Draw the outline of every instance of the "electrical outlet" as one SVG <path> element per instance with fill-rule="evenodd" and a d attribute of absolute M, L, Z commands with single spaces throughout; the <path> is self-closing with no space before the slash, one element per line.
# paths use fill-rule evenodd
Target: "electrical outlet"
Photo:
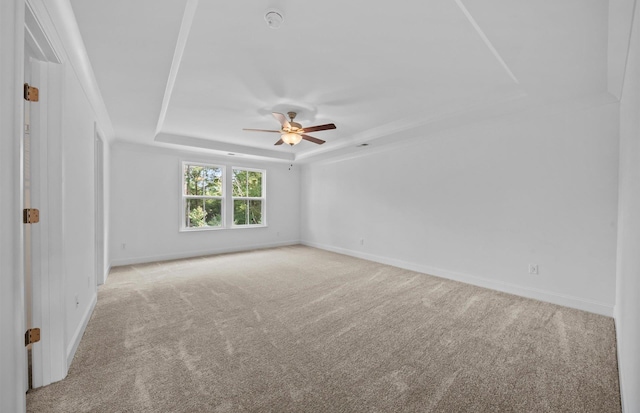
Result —
<path fill-rule="evenodd" d="M 538 264 L 529 264 L 529 274 L 534 274 L 532 275 L 539 274 L 539 271 Z"/>

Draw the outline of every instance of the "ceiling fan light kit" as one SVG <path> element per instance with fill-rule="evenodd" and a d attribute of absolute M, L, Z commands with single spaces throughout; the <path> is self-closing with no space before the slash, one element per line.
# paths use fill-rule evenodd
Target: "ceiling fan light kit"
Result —
<path fill-rule="evenodd" d="M 303 128 L 300 123 L 294 122 L 294 118 L 297 116 L 296 112 L 288 112 L 288 115 L 291 121 L 287 121 L 285 115 L 277 112 L 272 112 L 272 114 L 281 125 L 283 129 L 279 130 L 249 129 L 242 129 L 248 131 L 268 132 L 281 133 L 281 138 L 274 145 L 280 145 L 284 143 L 294 146 L 304 140 L 318 144 L 322 144 L 326 141 L 307 135 L 306 133 L 333 129 L 337 129 L 334 123 Z"/>
<path fill-rule="evenodd" d="M 292 146 L 297 144 L 302 141 L 302 136 L 296 133 L 290 132 L 289 133 L 283 134 L 281 138 L 283 142 Z"/>

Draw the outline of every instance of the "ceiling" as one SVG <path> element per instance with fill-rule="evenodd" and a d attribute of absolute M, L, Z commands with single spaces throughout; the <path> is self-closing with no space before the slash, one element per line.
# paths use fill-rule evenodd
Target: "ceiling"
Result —
<path fill-rule="evenodd" d="M 256 1 L 140 0 L 70 0 L 117 140 L 150 145 L 197 148 L 210 152 L 285 161 L 311 160 L 352 151 L 360 144 L 386 144 L 409 137 L 425 137 L 436 127 L 494 116 L 508 108 L 542 105 L 607 91 L 607 0 L 540 0 L 534 1 L 488 0 L 477 2 L 462 0 L 402 1 L 393 3 L 367 0 L 304 2 L 285 0 Z M 338 129 L 310 134 L 327 141 L 323 146 L 304 141 L 296 146 L 273 146 L 279 137 L 276 133 L 245 132 L 242 128 L 279 129 L 270 112 L 297 111 L 296 121 L 305 126 L 334 122 Z M 282 12 L 285 20 L 279 29 L 269 28 L 263 16 L 272 7 Z"/>

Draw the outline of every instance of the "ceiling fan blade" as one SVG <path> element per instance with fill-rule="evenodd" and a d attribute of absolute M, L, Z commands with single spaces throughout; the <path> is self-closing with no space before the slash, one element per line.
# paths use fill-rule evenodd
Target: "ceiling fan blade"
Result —
<path fill-rule="evenodd" d="M 281 133 L 281 131 L 277 130 L 269 130 L 257 129 L 253 129 L 243 128 L 244 131 L 250 131 L 267 132 L 272 132 Z"/>
<path fill-rule="evenodd" d="M 303 139 L 317 144 L 321 144 L 325 143 L 325 141 L 314 137 L 308 136 L 310 135 L 301 134 L 301 135 Z"/>
<path fill-rule="evenodd" d="M 331 123 L 327 124 L 303 128 L 303 132 L 307 133 L 308 132 L 312 132 L 321 131 L 325 130 L 336 129 L 336 128 L 335 124 Z"/>
<path fill-rule="evenodd" d="M 284 114 L 279 113 L 275 112 L 272 112 L 272 114 L 278 121 L 282 126 L 284 128 L 290 129 L 290 125 L 286 118 Z"/>
<path fill-rule="evenodd" d="M 273 145 L 282 145 L 284 142 L 282 139 L 280 139 Z"/>

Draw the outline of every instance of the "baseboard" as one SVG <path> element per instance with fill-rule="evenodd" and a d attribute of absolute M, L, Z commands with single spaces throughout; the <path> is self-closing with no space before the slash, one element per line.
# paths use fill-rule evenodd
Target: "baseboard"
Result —
<path fill-rule="evenodd" d="M 94 294 L 90 304 L 85 313 L 80 324 L 76 330 L 67 348 L 66 370 L 68 370 L 72 362 L 85 330 L 93 312 L 97 302 L 97 294 Z"/>
<path fill-rule="evenodd" d="M 237 247 L 221 248 L 183 252 L 179 253 L 154 255 L 155 256 L 147 256 L 131 257 L 111 260 L 110 267 L 138 264 L 188 258 L 227 253 L 239 252 L 262 249 L 280 247 L 300 244 L 300 240 L 298 240 L 280 242 L 256 244 L 250 244 Z"/>
<path fill-rule="evenodd" d="M 625 404 L 624 377 L 622 369 L 623 364 L 621 358 L 621 351 L 620 347 L 622 340 L 621 336 L 621 332 L 622 328 L 620 320 L 619 308 L 617 304 L 614 308 L 614 321 L 616 337 L 616 344 L 617 358 L 619 378 L 620 398 L 622 413 L 626 413 Z"/>
<path fill-rule="evenodd" d="M 613 318 L 613 306 L 603 303 L 568 295 L 526 287 L 489 279 L 473 275 L 456 272 L 440 268 L 424 265 L 372 254 L 301 240 L 301 244 L 317 248 L 363 259 L 435 276 L 478 286 L 537 300 L 607 316 Z"/>

